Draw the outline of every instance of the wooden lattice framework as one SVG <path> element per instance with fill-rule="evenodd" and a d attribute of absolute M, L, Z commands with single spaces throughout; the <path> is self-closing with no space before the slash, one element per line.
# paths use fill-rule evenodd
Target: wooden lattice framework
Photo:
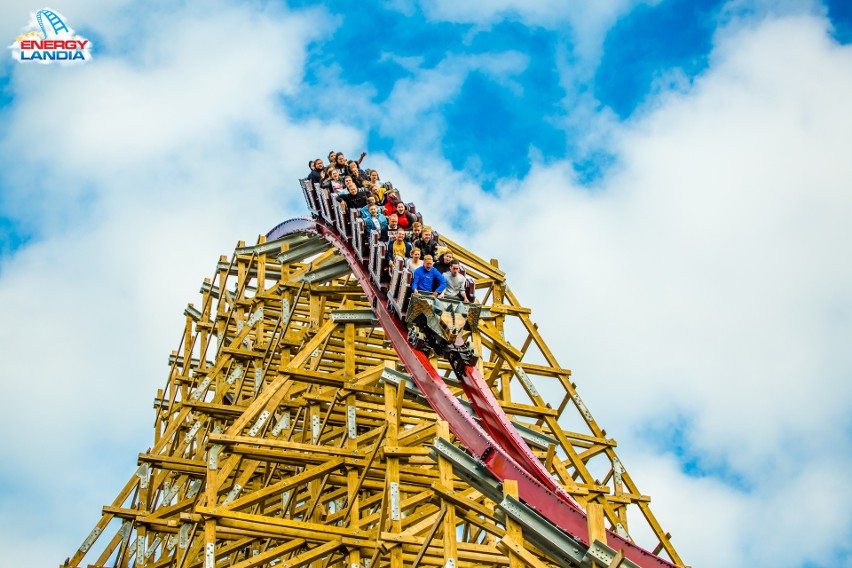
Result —
<path fill-rule="evenodd" d="M 521 525 L 496 513 L 494 503 L 454 476 L 447 459 L 428 455 L 435 437 L 453 440 L 447 425 L 418 397 L 344 260 L 324 240 L 305 235 L 292 235 L 268 244 L 262 236 L 254 247 L 240 243 L 231 259 L 221 256 L 214 278 L 203 281 L 200 307 L 188 305 L 182 343 L 171 356 L 168 382 L 155 398 L 156 423 L 153 447 L 138 456 L 138 468 L 77 552 L 64 565 L 164 567 L 342 566 L 550 566 L 550 561 L 525 540 Z M 523 427 L 538 458 L 588 514 L 590 535 L 603 539 L 604 526 L 627 536 L 636 522 L 654 541 L 638 543 L 682 566 L 679 555 L 615 453 L 615 441 L 607 437 L 580 398 L 568 370 L 560 366 L 493 259 L 490 263 L 442 237 L 476 282 L 477 295 L 487 309 L 471 343 L 482 356 L 478 365 L 509 416 Z M 452 385 L 452 373 L 445 361 L 432 361 Z M 517 485 L 506 480 L 503 493 L 517 496 Z"/>

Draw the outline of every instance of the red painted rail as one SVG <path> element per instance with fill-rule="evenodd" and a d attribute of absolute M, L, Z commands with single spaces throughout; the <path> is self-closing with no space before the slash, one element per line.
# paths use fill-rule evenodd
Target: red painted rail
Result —
<path fill-rule="evenodd" d="M 436 413 L 449 424 L 450 429 L 470 453 L 478 457 L 489 471 L 501 480 L 517 479 L 519 498 L 561 529 L 583 543 L 589 545 L 587 520 L 584 513 L 551 477 L 520 436 L 475 367 L 466 365 L 462 380 L 463 389 L 481 420 L 481 424 L 470 415 L 451 392 L 423 352 L 416 350 L 408 343 L 406 325 L 388 310 L 386 295 L 372 282 L 368 271 L 358 259 L 348 241 L 333 227 L 320 220 L 297 218 L 279 224 L 268 233 L 267 239 L 271 240 L 295 233 L 309 233 L 324 237 L 346 259 L 372 306 L 381 326 L 407 370 Z M 653 554 L 611 531 L 607 531 L 607 545 L 616 550 L 624 550 L 624 556 L 643 568 L 675 568 L 674 564 Z"/>

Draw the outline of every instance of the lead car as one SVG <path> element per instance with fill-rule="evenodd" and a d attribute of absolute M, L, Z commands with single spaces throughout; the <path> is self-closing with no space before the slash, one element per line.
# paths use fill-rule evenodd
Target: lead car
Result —
<path fill-rule="evenodd" d="M 422 351 L 428 355 L 430 351 L 450 359 L 450 355 L 464 352 L 469 358 L 471 351 L 466 338 L 477 329 L 481 311 L 481 305 L 476 303 L 466 303 L 459 300 L 452 300 L 414 292 L 411 296 L 405 321 L 408 327 L 408 341 L 414 348 Z"/>

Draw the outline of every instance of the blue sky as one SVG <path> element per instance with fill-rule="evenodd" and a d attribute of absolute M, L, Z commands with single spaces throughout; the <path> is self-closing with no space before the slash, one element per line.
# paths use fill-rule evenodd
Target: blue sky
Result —
<path fill-rule="evenodd" d="M 14 405 L 0 419 L 6 432 L 32 423 L 29 439 L 5 437 L 0 475 L 0 527 L 13 544 L 0 552 L 3 565 L 57 563 L 70 554 L 126 479 L 150 437 L 150 399 L 165 380 L 165 359 L 179 339 L 183 310 L 219 257 L 282 220 L 305 213 L 295 183 L 309 160 L 335 150 L 360 153 L 443 231 L 486 258 L 499 258 L 514 291 L 527 305 L 600 423 L 618 440 L 621 456 L 686 560 L 694 566 L 840 566 L 848 564 L 852 534 L 852 490 L 838 481 L 852 464 L 852 262 L 852 164 L 852 4 L 803 0 L 604 0 L 597 2 L 400 0 L 379 5 L 350 2 L 153 2 L 79 0 L 50 5 L 94 45 L 94 59 L 83 66 L 58 67 L 0 61 L 0 281 L 2 388 Z M 32 4 L 16 0 L 0 6 L 0 34 L 10 44 L 27 24 Z M 784 545 L 796 539 L 812 545 L 792 552 Z"/>

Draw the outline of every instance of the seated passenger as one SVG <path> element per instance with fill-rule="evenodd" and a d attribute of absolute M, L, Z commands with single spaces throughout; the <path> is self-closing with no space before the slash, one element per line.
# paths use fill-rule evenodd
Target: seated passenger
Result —
<path fill-rule="evenodd" d="M 331 166 L 327 171 L 327 176 L 321 184 L 321 187 L 331 191 L 333 195 L 343 191 L 345 187 L 341 180 L 338 171 Z"/>
<path fill-rule="evenodd" d="M 380 213 L 377 205 L 373 204 L 369 206 L 369 214 L 367 218 L 365 218 L 365 223 L 368 238 L 373 231 L 378 231 L 381 237 L 387 227 L 387 219 L 384 215 Z"/>
<path fill-rule="evenodd" d="M 384 206 L 386 202 L 386 189 L 379 185 L 374 184 L 368 181 L 364 181 L 362 188 L 366 189 L 372 193 L 376 197 L 377 205 L 379 205 L 382 210 L 383 214 L 388 215 L 388 214 L 385 210 Z"/>
<path fill-rule="evenodd" d="M 427 255 L 431 256 L 434 259 L 437 255 L 437 249 L 438 247 L 437 242 L 432 239 L 432 232 L 431 227 L 427 226 L 422 229 L 422 237 L 413 243 L 413 247 L 420 249 L 424 263 Z"/>
<path fill-rule="evenodd" d="M 398 224 L 398 219 L 395 213 L 387 216 L 388 220 L 388 234 L 393 237 L 396 233 L 397 229 L 401 228 Z"/>
<path fill-rule="evenodd" d="M 458 260 L 453 259 L 450 263 L 450 270 L 442 274 L 447 282 L 447 285 L 442 297 L 452 299 L 457 299 L 466 302 L 470 301 L 465 291 L 466 283 L 466 278 L 460 272 L 460 265 Z M 435 268 L 438 268 L 436 263 Z"/>
<path fill-rule="evenodd" d="M 435 268 L 439 270 L 443 274 L 449 272 L 451 263 L 454 259 L 453 253 L 446 247 L 438 247 L 438 260 L 434 264 Z"/>
<path fill-rule="evenodd" d="M 349 176 L 348 163 L 342 152 L 339 152 L 336 156 L 335 160 L 333 163 L 334 166 L 338 171 L 342 177 Z"/>
<path fill-rule="evenodd" d="M 369 181 L 375 185 L 381 185 L 380 177 L 379 176 L 378 172 L 374 169 L 370 170 L 369 169 L 368 181 Z"/>
<path fill-rule="evenodd" d="M 368 181 L 364 175 L 360 171 L 358 166 L 358 162 L 352 161 L 348 161 L 348 172 L 351 177 L 358 187 L 363 187 L 364 182 Z"/>
<path fill-rule="evenodd" d="M 324 168 L 322 159 L 318 158 L 311 164 L 311 171 L 307 179 L 313 184 L 321 184 L 325 179 L 326 172 Z"/>
<path fill-rule="evenodd" d="M 411 225 L 408 237 L 410 242 L 414 243 L 421 238 L 422 226 L 421 222 L 417 221 Z"/>
<path fill-rule="evenodd" d="M 421 250 L 412 246 L 409 253 L 410 257 L 406 261 L 405 267 L 406 266 L 412 274 L 415 270 L 423 265 L 423 262 L 421 258 Z"/>
<path fill-rule="evenodd" d="M 410 228 L 413 223 L 416 222 L 416 218 L 413 214 L 408 211 L 404 203 L 400 201 L 396 205 L 396 209 L 395 211 L 398 217 L 398 222 L 400 227 L 406 229 Z"/>
<path fill-rule="evenodd" d="M 397 204 L 401 202 L 399 194 L 396 190 L 386 190 L 384 207 L 386 216 L 388 216 L 396 212 Z"/>
<path fill-rule="evenodd" d="M 345 210 L 350 208 L 356 211 L 367 204 L 368 192 L 364 190 L 359 190 L 348 176 L 344 180 L 346 187 L 346 192 L 342 192 L 336 195 L 335 199 L 343 204 Z"/>
<path fill-rule="evenodd" d="M 361 216 L 366 220 L 370 215 L 369 209 L 371 205 L 376 205 L 376 202 L 374 196 L 367 197 L 367 201 L 366 205 L 359 210 Z"/>
<path fill-rule="evenodd" d="M 442 274 L 433 268 L 433 258 L 430 254 L 423 257 L 423 265 L 415 270 L 411 286 L 413 291 L 417 291 L 434 296 L 437 296 L 445 290 L 447 284 L 445 279 Z"/>
<path fill-rule="evenodd" d="M 391 233 L 396 237 L 388 243 L 388 260 L 392 260 L 396 257 L 407 259 L 412 248 L 411 244 L 405 241 L 405 231 L 401 229 L 397 229 L 395 233 Z"/>

